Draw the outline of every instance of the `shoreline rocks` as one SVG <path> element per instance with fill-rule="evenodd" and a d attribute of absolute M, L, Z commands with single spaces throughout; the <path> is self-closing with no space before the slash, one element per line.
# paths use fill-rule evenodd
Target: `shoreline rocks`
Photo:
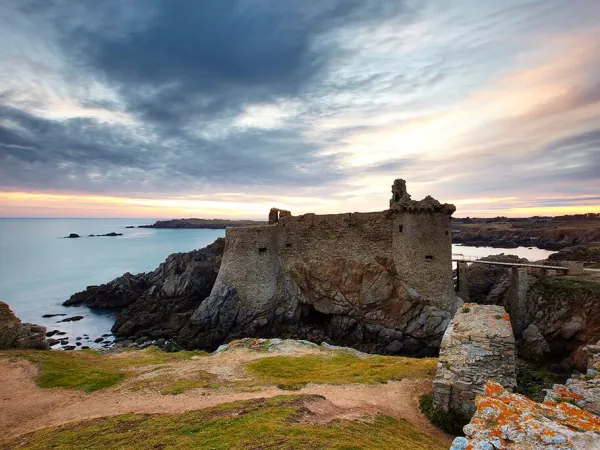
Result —
<path fill-rule="evenodd" d="M 49 346 L 46 337 L 46 328 L 39 325 L 28 323 L 22 323 L 14 314 L 6 303 L 0 302 L 0 349 L 11 349 L 9 348 L 24 349 L 29 348 L 47 350 Z"/>

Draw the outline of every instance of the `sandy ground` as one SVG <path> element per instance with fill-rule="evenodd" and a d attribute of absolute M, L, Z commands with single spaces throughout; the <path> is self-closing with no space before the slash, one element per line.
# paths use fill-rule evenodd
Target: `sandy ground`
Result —
<path fill-rule="evenodd" d="M 247 362 L 267 355 L 240 349 L 233 351 L 171 364 L 164 368 L 141 374 L 116 387 L 89 394 L 65 389 L 40 389 L 33 383 L 38 369 L 32 364 L 22 360 L 0 360 L 0 372 L 2 379 L 0 386 L 0 438 L 5 439 L 44 427 L 58 425 L 73 421 L 129 413 L 177 413 L 204 408 L 233 401 L 290 394 L 273 386 L 263 386 L 252 392 L 239 392 L 216 389 L 194 389 L 178 395 L 163 395 L 149 391 L 132 391 L 129 387 L 134 381 L 165 371 L 169 373 L 203 370 L 216 374 L 223 380 L 249 379 L 243 368 Z M 421 414 L 418 407 L 418 396 L 431 391 L 431 382 L 424 380 L 403 380 L 374 385 L 349 384 L 345 385 L 309 385 L 293 394 L 320 394 L 327 400 L 313 402 L 309 408 L 314 416 L 307 420 L 322 423 L 338 418 L 354 419 L 367 414 L 379 413 L 407 420 L 429 434 L 450 443 L 450 437 L 430 424 Z M 301 353 L 312 353 L 310 349 Z"/>

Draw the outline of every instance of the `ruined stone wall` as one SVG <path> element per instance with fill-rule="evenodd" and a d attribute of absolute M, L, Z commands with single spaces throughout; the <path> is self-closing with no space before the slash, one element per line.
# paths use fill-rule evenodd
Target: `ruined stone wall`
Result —
<path fill-rule="evenodd" d="M 433 396 L 434 408 L 447 412 L 452 411 L 471 416 L 476 410 L 475 397 L 484 393 L 485 383 L 489 380 L 493 380 L 505 387 L 511 389 L 516 386 L 515 351 L 515 342 L 509 317 L 502 306 L 467 303 L 456 314 L 445 332 L 441 345 L 436 376 L 433 387 Z"/>
<path fill-rule="evenodd" d="M 447 269 L 452 266 L 451 255 L 451 226 L 450 215 L 442 212 L 416 210 L 418 211 L 398 211 L 395 215 L 392 232 L 393 236 L 393 245 L 392 250 L 395 263 L 402 280 L 415 289 L 425 298 L 433 300 L 442 309 L 450 309 L 455 299 L 452 272 Z"/>
<path fill-rule="evenodd" d="M 455 302 L 451 261 L 450 216 L 454 209 L 451 205 L 443 205 L 430 198 L 417 203 L 405 192 L 394 197 L 403 201 L 387 211 L 368 213 L 354 213 L 323 215 L 307 214 L 301 216 L 281 215 L 268 226 L 227 229 L 225 251 L 220 271 L 210 296 L 193 315 L 191 320 L 199 329 L 198 346 L 206 346 L 206 334 L 211 346 L 220 340 L 248 336 L 286 335 L 316 340 L 326 339 L 347 345 L 371 344 L 390 352 L 415 352 L 429 346 L 428 355 L 436 351 L 444 331 L 452 316 Z"/>

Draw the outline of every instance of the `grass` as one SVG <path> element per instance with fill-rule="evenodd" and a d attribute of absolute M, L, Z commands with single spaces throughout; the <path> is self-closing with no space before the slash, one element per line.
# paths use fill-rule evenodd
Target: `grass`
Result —
<path fill-rule="evenodd" d="M 399 380 L 405 378 L 433 378 L 436 370 L 437 358 L 425 358 L 421 359 L 386 356 L 377 356 L 361 358 L 351 354 L 339 353 L 331 357 L 304 356 L 300 357 L 286 357 L 282 356 L 265 358 L 249 363 L 246 368 L 253 376 L 276 385 L 280 388 L 292 390 L 299 389 L 309 383 L 337 384 L 358 383 L 384 383 L 390 380 Z"/>
<path fill-rule="evenodd" d="M 227 381 L 219 380 L 215 374 L 201 370 L 197 370 L 182 376 L 171 373 L 166 373 L 137 380 L 134 381 L 128 388 L 134 391 L 146 390 L 157 391 L 164 395 L 177 395 L 193 389 L 206 389 L 217 390 L 224 389 L 239 392 L 254 392 L 261 389 L 263 383 L 253 380 L 239 380 Z"/>
<path fill-rule="evenodd" d="M 463 431 L 463 427 L 470 422 L 470 418 L 463 414 L 456 412 L 446 412 L 434 409 L 433 404 L 433 398 L 431 394 L 427 394 L 420 397 L 419 404 L 421 412 L 434 424 L 453 436 L 460 436 L 464 435 Z"/>
<path fill-rule="evenodd" d="M 113 448 L 125 448 L 133 450 L 150 449 L 180 449 L 199 448 L 220 450 L 225 449 L 387 449 L 440 450 L 448 448 L 446 444 L 427 435 L 407 421 L 380 415 L 373 416 L 366 420 L 335 420 L 327 424 L 302 423 L 300 419 L 308 414 L 305 403 L 323 398 L 318 396 L 280 396 L 272 398 L 235 402 L 208 409 L 180 414 L 151 415 L 131 414 L 92 420 L 44 429 L 0 443 L 0 450 L 17 449 L 41 450 L 50 448 L 91 450 Z"/>
<path fill-rule="evenodd" d="M 43 388 L 62 388 L 82 390 L 86 392 L 91 392 L 112 386 L 122 381 L 134 373 L 130 370 L 137 367 L 148 366 L 188 359 L 194 356 L 205 355 L 205 352 L 179 352 L 171 353 L 163 352 L 155 348 L 149 348 L 141 351 L 126 351 L 110 354 L 101 354 L 91 350 L 74 351 L 70 352 L 60 351 L 6 351 L 0 352 L 0 358 L 24 358 L 38 365 L 39 373 L 36 379 L 36 384 Z"/>

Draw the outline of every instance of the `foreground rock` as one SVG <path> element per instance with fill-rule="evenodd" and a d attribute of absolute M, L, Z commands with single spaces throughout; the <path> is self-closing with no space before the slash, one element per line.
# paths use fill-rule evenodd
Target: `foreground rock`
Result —
<path fill-rule="evenodd" d="M 516 387 L 515 342 L 509 317 L 501 306 L 471 304 L 467 303 L 456 314 L 445 333 L 441 345 L 436 376 L 433 386 L 433 405 L 435 409 L 469 417 L 476 411 L 475 402 L 476 396 L 484 393 L 485 382 L 492 379 L 509 389 Z"/>
<path fill-rule="evenodd" d="M 585 347 L 585 352 L 588 356 L 586 373 L 582 375 L 574 375 L 563 385 L 554 385 L 552 389 L 547 391 L 545 400 L 556 402 L 568 402 L 576 405 L 584 410 L 600 416 L 600 341 L 593 345 L 589 345 Z"/>
<path fill-rule="evenodd" d="M 592 450 L 600 448 L 600 417 L 587 412 L 567 402 L 551 402 L 537 403 L 520 395 L 511 393 L 496 382 L 491 381 L 486 384 L 485 394 L 476 398 L 477 411 L 470 423 L 464 427 L 465 437 L 455 438 L 450 450 L 485 449 L 512 449 L 517 450 L 528 449 L 535 450 L 539 449 Z"/>
<path fill-rule="evenodd" d="M 85 291 L 75 294 L 63 304 L 66 306 L 85 305 L 91 308 L 112 309 L 122 309 L 112 329 L 117 336 L 132 338 L 157 338 L 174 339 L 178 337 L 179 332 L 187 323 L 191 314 L 210 293 L 219 269 L 224 248 L 225 240 L 221 238 L 205 248 L 186 253 L 171 254 L 155 271 L 134 275 L 128 273 L 104 285 L 88 287 Z"/>
<path fill-rule="evenodd" d="M 6 303 L 0 302 L 0 350 L 13 348 L 20 349 L 24 349 L 28 348 L 35 349 L 48 349 L 48 344 L 46 340 L 46 328 L 38 325 L 27 323 L 23 323 L 15 316 Z"/>

